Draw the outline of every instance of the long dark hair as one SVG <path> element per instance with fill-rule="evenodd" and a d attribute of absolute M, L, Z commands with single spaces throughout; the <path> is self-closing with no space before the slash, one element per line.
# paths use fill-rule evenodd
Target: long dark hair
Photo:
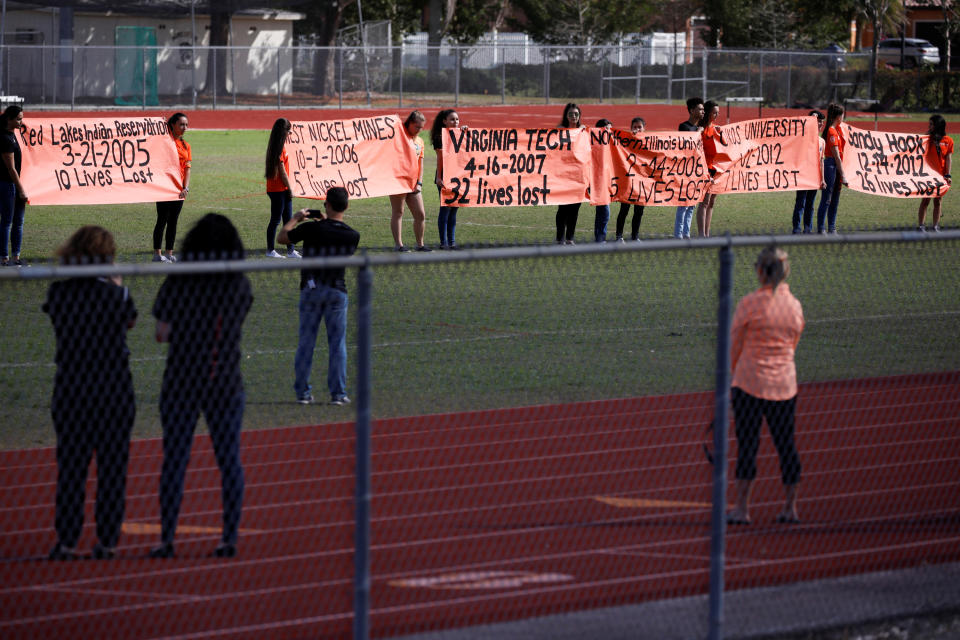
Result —
<path fill-rule="evenodd" d="M 183 241 L 181 250 L 184 261 L 235 260 L 244 260 L 244 247 L 238 231 L 229 219 L 221 214 L 211 212 L 199 219 L 186 235 Z"/>
<path fill-rule="evenodd" d="M 710 117 L 714 108 L 720 106 L 716 102 L 711 100 L 704 103 L 704 116 L 698 124 L 698 126 L 702 128 L 706 128 L 710 122 Z"/>
<path fill-rule="evenodd" d="M 433 122 L 431 129 L 431 141 L 434 149 L 440 149 L 442 146 L 442 133 L 444 128 L 444 122 L 449 115 L 458 112 L 454 109 L 443 109 L 438 113 Z"/>
<path fill-rule="evenodd" d="M 289 120 L 285 118 L 278 118 L 275 122 L 271 130 L 266 152 L 265 167 L 265 178 L 272 179 L 277 177 L 280 160 L 287 134 L 290 130 L 291 125 Z"/>
<path fill-rule="evenodd" d="M 929 144 L 932 146 L 936 146 L 938 154 L 940 153 L 939 144 L 942 139 L 946 136 L 946 122 L 942 115 L 938 114 L 934 114 L 929 119 L 930 127 Z"/>
<path fill-rule="evenodd" d="M 564 108 L 561 121 L 559 126 L 563 128 L 567 128 L 571 127 L 567 114 L 570 109 L 576 109 L 581 115 L 580 122 L 582 122 L 583 118 L 582 110 L 580 108 L 578 104 L 570 102 L 566 104 Z"/>
<path fill-rule="evenodd" d="M 18 105 L 9 105 L 0 116 L 0 128 L 5 131 L 8 127 L 8 123 L 22 113 L 23 109 Z"/>
<path fill-rule="evenodd" d="M 827 109 L 826 120 L 826 124 L 821 135 L 825 139 L 827 138 L 829 129 L 834 126 L 836 119 L 844 114 L 844 106 L 834 103 L 830 103 Z"/>

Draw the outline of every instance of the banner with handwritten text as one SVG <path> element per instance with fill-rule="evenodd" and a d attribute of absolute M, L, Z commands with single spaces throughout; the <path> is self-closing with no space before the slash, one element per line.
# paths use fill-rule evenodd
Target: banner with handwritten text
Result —
<path fill-rule="evenodd" d="M 846 143 L 842 164 L 849 188 L 863 193 L 902 198 L 941 197 L 949 190 L 949 186 L 941 174 L 935 150 L 929 148 L 929 136 L 925 135 L 864 130 L 842 123 Z"/>
<path fill-rule="evenodd" d="M 168 134 L 165 119 L 156 117 L 76 119 L 47 119 L 29 117 L 19 131 L 23 156 L 21 180 L 31 205 L 82 205 L 164 201 L 177 199 L 181 190 L 181 173 L 175 144 Z"/>
<path fill-rule="evenodd" d="M 713 193 L 749 193 L 820 189 L 821 179 L 817 119 L 811 116 L 747 120 L 718 127 L 726 144 L 717 144 L 718 153 L 715 165 L 720 172 L 709 190 Z"/>
<path fill-rule="evenodd" d="M 700 134 L 695 132 L 670 132 L 642 133 L 637 136 L 626 130 L 608 130 L 590 128 L 593 166 L 590 203 L 596 205 L 620 202 L 643 205 L 664 206 L 690 206 L 701 201 L 710 182 L 704 159 Z"/>
<path fill-rule="evenodd" d="M 285 144 L 285 149 L 290 159 L 290 180 L 293 196 L 323 200 L 328 188 L 335 186 L 346 187 L 350 198 L 365 198 L 413 192 L 420 177 L 419 155 L 396 114 L 348 120 L 314 121 L 294 121 Z"/>
<path fill-rule="evenodd" d="M 587 199 L 587 190 L 590 184 L 591 152 L 589 132 L 585 129 L 445 129 L 442 147 L 444 185 L 440 202 L 446 206 L 524 206 L 578 203 Z"/>

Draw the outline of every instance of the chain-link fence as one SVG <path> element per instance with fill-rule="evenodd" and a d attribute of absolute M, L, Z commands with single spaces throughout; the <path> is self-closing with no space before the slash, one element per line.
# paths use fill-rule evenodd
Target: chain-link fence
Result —
<path fill-rule="evenodd" d="M 313 403 L 301 404 L 294 390 L 301 280 L 294 260 L 6 269 L 0 272 L 2 309 L 0 508 L 3 512 L 0 627 L 3 637 L 391 637 L 434 631 L 447 638 L 748 637 L 903 615 L 907 601 L 926 611 L 960 606 L 950 582 L 960 557 L 960 288 L 948 275 L 960 261 L 960 232 L 893 233 L 525 247 L 314 260 L 313 266 L 347 266 L 347 404 L 328 404 L 328 334 L 320 330 L 312 366 Z M 171 459 L 186 467 L 172 558 L 155 551 L 166 536 Z M 789 253 L 790 273 L 772 293 L 760 285 L 777 277 L 759 251 L 773 239 Z M 78 533 L 62 544 L 79 562 L 45 561 L 59 533 Z M 242 413 L 239 486 L 228 436 L 238 425 Z M 243 397 L 225 392 L 233 369 L 243 375 Z M 195 444 L 181 417 L 203 415 Z M 125 479 L 125 512 L 116 513 L 116 490 Z M 796 387 L 791 386 L 789 354 L 795 344 Z M 109 466 L 113 442 L 124 464 Z M 92 449 L 98 466 L 85 482 Z M 221 549 L 233 541 L 236 558 Z"/>
<path fill-rule="evenodd" d="M 741 50 L 630 45 L 583 47 L 541 45 L 524 38 L 470 46 L 410 44 L 400 46 L 284 47 L 209 47 L 4 45 L 0 78 L 5 96 L 21 96 L 31 105 L 57 104 L 78 108 L 111 105 L 171 107 L 177 105 L 224 107 L 233 105 L 290 107 L 300 105 L 416 105 L 424 102 L 469 105 L 563 101 L 665 102 L 700 95 L 716 98 L 759 97 L 769 105 L 799 106 L 869 97 L 869 55 L 829 52 Z M 926 99 L 938 104 L 938 95 Z"/>

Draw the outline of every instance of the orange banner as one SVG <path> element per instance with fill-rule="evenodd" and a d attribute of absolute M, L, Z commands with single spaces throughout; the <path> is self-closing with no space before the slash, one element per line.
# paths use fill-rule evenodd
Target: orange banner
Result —
<path fill-rule="evenodd" d="M 701 134 L 694 132 L 667 132 L 643 133 L 636 137 L 629 131 L 618 130 L 590 129 L 593 167 L 590 203 L 596 205 L 617 202 L 659 206 L 688 206 L 700 202 L 710 183 L 702 151 Z"/>
<path fill-rule="evenodd" d="M 444 206 L 526 206 L 578 203 L 588 199 L 587 191 L 590 184 L 591 158 L 590 135 L 588 129 L 445 129 L 442 149 L 444 185 L 440 200 Z"/>
<path fill-rule="evenodd" d="M 864 130 L 842 123 L 843 132 L 846 142 L 842 163 L 849 188 L 864 193 L 901 198 L 942 197 L 950 188 L 940 172 L 940 164 L 935 148 L 930 148 L 928 135 L 922 135 Z"/>
<path fill-rule="evenodd" d="M 150 117 L 141 118 L 49 119 L 31 117 L 25 120 L 19 132 L 23 158 L 21 178 L 31 205 L 68 205 L 107 204 L 176 200 L 181 190 L 181 175 L 175 143 L 168 134 L 165 119 Z"/>
<path fill-rule="evenodd" d="M 726 144 L 718 144 L 715 165 L 719 172 L 710 191 L 714 193 L 748 193 L 819 189 L 821 181 L 817 119 L 813 116 L 769 118 L 744 121 L 717 127 Z"/>
<path fill-rule="evenodd" d="M 402 121 L 396 114 L 349 120 L 315 121 L 294 121 L 284 147 L 290 159 L 291 173 L 289 177 L 294 197 L 324 199 L 328 187 L 344 186 L 351 198 L 365 198 L 413 192 L 420 177 L 420 159 L 403 128 Z"/>

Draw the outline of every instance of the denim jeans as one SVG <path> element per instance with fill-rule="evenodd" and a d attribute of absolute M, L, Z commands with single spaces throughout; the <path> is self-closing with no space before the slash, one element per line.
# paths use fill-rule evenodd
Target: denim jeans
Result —
<path fill-rule="evenodd" d="M 346 335 L 348 297 L 346 293 L 325 285 L 320 284 L 313 288 L 307 287 L 301 290 L 299 309 L 300 317 L 298 345 L 295 356 L 295 379 L 294 388 L 298 397 L 306 395 L 311 390 L 310 379 L 314 349 L 321 320 L 326 323 L 328 347 L 329 351 L 327 381 L 331 399 L 345 395 L 347 362 Z"/>
<path fill-rule="evenodd" d="M 817 190 L 802 190 L 796 192 L 795 205 L 792 218 L 792 229 L 793 233 L 810 232 L 812 228 L 812 216 Z M 801 227 L 801 218 L 803 227 Z"/>
<path fill-rule="evenodd" d="M 607 227 L 610 216 L 610 209 L 609 205 L 600 205 L 596 207 L 596 209 L 594 233 L 596 242 L 606 242 Z"/>
<path fill-rule="evenodd" d="M 0 257 L 20 256 L 22 241 L 22 233 L 26 202 L 16 197 L 16 186 L 12 183 L 0 182 L 0 244 Z M 8 252 L 8 246 L 13 252 Z"/>
<path fill-rule="evenodd" d="M 450 207 L 440 206 L 438 213 L 438 227 L 441 246 L 452 246 L 456 245 L 455 238 L 456 218 L 458 207 Z"/>
<path fill-rule="evenodd" d="M 839 198 L 842 184 L 838 178 L 835 158 L 828 157 L 824 159 L 824 177 L 825 187 L 822 192 L 817 214 L 817 233 L 824 231 L 824 220 L 826 216 L 828 231 L 832 232 L 836 231 L 836 221 Z"/>
<path fill-rule="evenodd" d="M 223 509 L 222 542 L 236 545 L 241 514 L 245 483 L 239 452 L 240 436 L 245 405 L 245 393 L 241 390 L 226 396 L 213 390 L 198 390 L 179 397 L 161 397 L 160 410 L 163 427 L 163 448 L 164 452 L 159 492 L 161 509 L 162 543 L 173 543 L 184 490 L 184 481 L 195 429 L 201 410 L 205 417 L 218 466 L 221 474 L 221 494 Z"/>
<path fill-rule="evenodd" d="M 292 194 L 289 190 L 279 192 L 266 192 L 271 202 L 271 217 L 267 229 L 267 251 L 274 251 L 277 227 L 281 221 L 285 224 L 292 218 Z M 288 250 L 293 248 L 294 244 L 287 244 Z"/>
<path fill-rule="evenodd" d="M 674 234 L 674 238 L 690 238 L 690 227 L 695 206 L 678 206 L 676 212 Z"/>

